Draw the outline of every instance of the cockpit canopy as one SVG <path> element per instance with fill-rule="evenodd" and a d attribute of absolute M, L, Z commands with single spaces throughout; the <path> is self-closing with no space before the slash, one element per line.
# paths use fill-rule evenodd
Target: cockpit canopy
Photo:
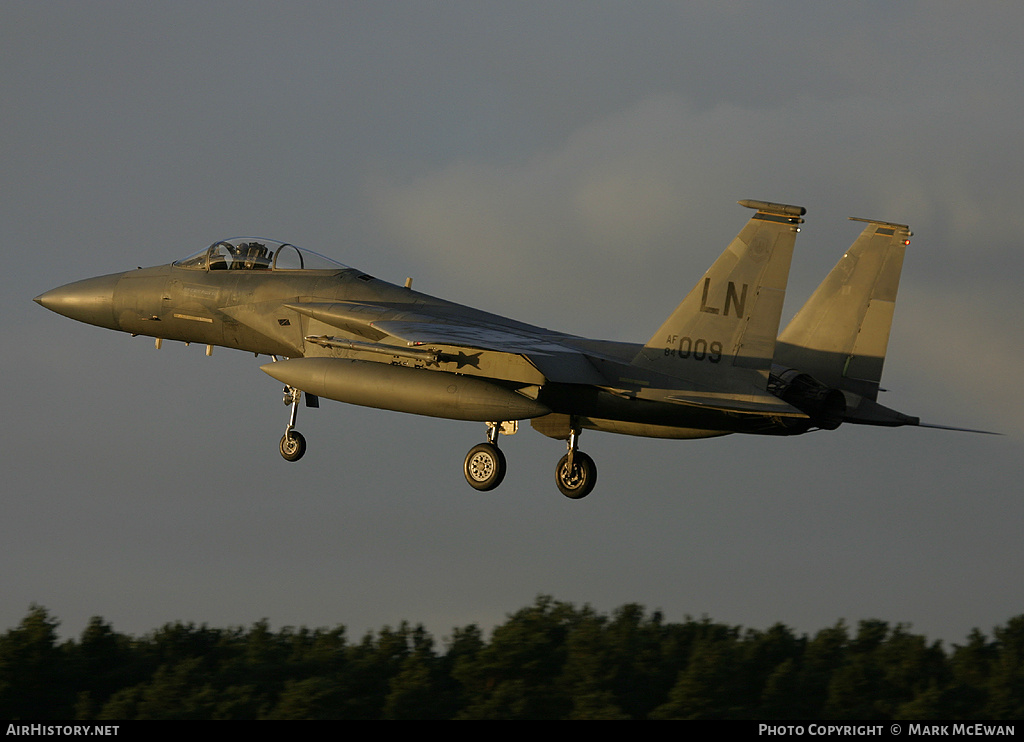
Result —
<path fill-rule="evenodd" d="M 236 270 L 259 271 L 302 270 L 335 271 L 349 269 L 344 265 L 317 253 L 297 247 L 291 244 L 261 238 L 239 237 L 216 242 L 207 248 L 173 263 L 177 267 L 196 270 Z"/>

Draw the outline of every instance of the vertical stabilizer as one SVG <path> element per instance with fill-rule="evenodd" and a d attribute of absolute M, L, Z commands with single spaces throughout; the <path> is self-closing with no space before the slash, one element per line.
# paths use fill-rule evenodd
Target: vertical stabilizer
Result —
<path fill-rule="evenodd" d="M 826 386 L 851 392 L 871 400 L 876 400 L 889 337 L 905 250 L 912 234 L 908 226 L 880 221 L 850 218 L 868 223 L 858 238 L 778 338 L 775 363 L 779 366 L 797 369 L 812 376 Z"/>
<path fill-rule="evenodd" d="M 765 391 L 771 366 L 795 240 L 805 211 L 803 207 L 750 200 L 737 202 L 757 212 L 635 358 L 632 364 L 722 391 L 750 393 L 751 389 Z"/>

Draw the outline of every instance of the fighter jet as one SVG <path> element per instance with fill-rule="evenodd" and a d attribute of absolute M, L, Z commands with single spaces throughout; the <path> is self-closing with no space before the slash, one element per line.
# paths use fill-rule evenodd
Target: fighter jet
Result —
<path fill-rule="evenodd" d="M 597 480 L 597 465 L 578 447 L 583 429 L 659 438 L 704 438 L 730 434 L 795 435 L 848 423 L 888 426 L 921 425 L 920 421 L 876 402 L 903 260 L 912 233 L 906 225 L 869 220 L 856 241 L 780 336 L 778 332 L 793 249 L 805 212 L 803 207 L 747 199 L 737 203 L 755 211 L 738 235 L 645 344 L 588 339 L 527 324 L 413 291 L 410 280 L 400 287 L 286 242 L 248 237 L 220 241 L 172 264 L 95 277 L 52 289 L 34 299 L 44 307 L 75 320 L 115 330 L 167 340 L 226 347 L 270 357 L 260 369 L 282 383 L 290 415 L 278 448 L 286 461 L 300 460 L 307 443 L 295 427 L 300 401 L 317 408 L 320 397 L 363 406 L 487 424 L 486 440 L 468 451 L 463 468 L 467 483 L 481 492 L 497 488 L 507 472 L 498 434 L 515 434 L 521 419 L 546 436 L 566 442 L 567 452 L 556 465 L 556 484 L 564 496 L 577 500 L 591 493 Z"/>

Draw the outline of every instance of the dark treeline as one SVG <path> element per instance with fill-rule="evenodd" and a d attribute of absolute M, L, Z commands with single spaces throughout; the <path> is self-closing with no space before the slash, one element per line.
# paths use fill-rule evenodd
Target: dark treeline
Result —
<path fill-rule="evenodd" d="M 58 641 L 56 622 L 43 607 L 32 607 L 20 625 L 0 636 L 0 718 L 45 720 L 160 719 L 676 719 L 1024 719 L 1024 615 L 1013 618 L 990 639 L 977 630 L 947 652 L 940 643 L 879 620 L 861 621 L 855 631 L 841 622 L 812 636 L 798 636 L 780 623 L 762 631 L 691 619 L 675 624 L 636 605 L 626 605 L 607 615 L 542 596 L 495 628 L 488 640 L 475 624 L 454 630 L 439 649 L 424 628 L 403 623 L 349 642 L 344 628 L 270 630 L 265 620 L 245 629 L 174 623 L 139 638 L 120 634 L 99 618 L 93 618 L 78 640 Z"/>

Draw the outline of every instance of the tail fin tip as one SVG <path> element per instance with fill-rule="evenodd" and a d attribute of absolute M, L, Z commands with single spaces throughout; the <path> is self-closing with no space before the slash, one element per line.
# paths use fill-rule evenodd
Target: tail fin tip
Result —
<path fill-rule="evenodd" d="M 768 213 L 777 214 L 787 216 L 804 216 L 806 213 L 806 208 L 799 206 L 749 199 L 745 199 L 737 202 L 741 206 Z"/>

